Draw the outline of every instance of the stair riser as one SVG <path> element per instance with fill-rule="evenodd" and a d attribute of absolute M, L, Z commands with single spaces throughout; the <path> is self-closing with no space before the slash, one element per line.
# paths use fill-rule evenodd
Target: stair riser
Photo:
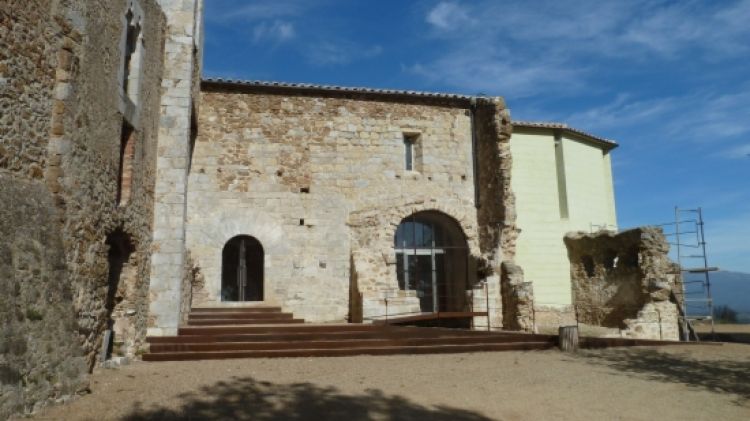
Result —
<path fill-rule="evenodd" d="M 189 314 L 188 319 L 189 320 L 218 319 L 255 319 L 259 320 L 268 319 L 293 319 L 293 313 L 219 313 L 206 313 L 196 314 Z"/>
<path fill-rule="evenodd" d="M 304 319 L 290 319 L 284 318 L 282 319 L 216 319 L 194 320 L 188 320 L 187 325 L 190 326 L 216 326 L 235 325 L 258 324 L 300 324 L 304 323 Z"/>
<path fill-rule="evenodd" d="M 278 342 L 217 343 L 213 344 L 151 344 L 150 353 L 190 352 L 223 351 L 266 350 L 321 349 L 340 349 L 356 347 L 392 347 L 415 346 L 474 345 L 508 343 L 517 343 L 512 340 L 504 338 L 482 338 L 482 339 L 459 337 L 460 338 L 386 339 L 354 340 L 322 341 Z"/>
<path fill-rule="evenodd" d="M 214 308 L 208 307 L 206 308 L 192 308 L 190 312 L 191 314 L 210 313 L 218 313 L 222 312 L 237 313 L 281 313 L 281 307 L 218 307 Z"/>
<path fill-rule="evenodd" d="M 461 337 L 476 339 L 487 337 L 493 338 L 501 336 L 508 341 L 524 341 L 512 336 L 498 335 L 468 335 L 461 332 L 452 333 L 438 332 L 358 332 L 327 332 L 305 333 L 274 334 L 270 333 L 262 334 L 210 335 L 186 335 L 174 337 L 150 337 L 146 339 L 151 344 L 166 343 L 210 343 L 233 342 L 267 342 L 325 340 L 377 339 L 420 338 Z M 541 338 L 533 338 L 534 342 Z"/>
<path fill-rule="evenodd" d="M 219 326 L 197 327 L 199 326 L 183 327 L 178 329 L 178 335 L 211 335 L 234 334 L 276 333 L 306 333 L 332 331 L 344 332 L 353 331 L 367 331 L 372 330 L 372 327 L 365 325 L 345 325 L 333 326 L 317 325 L 295 324 L 283 324 L 271 326 L 264 325 L 252 326 Z"/>
<path fill-rule="evenodd" d="M 454 346 L 379 348 L 314 349 L 299 349 L 276 351 L 247 351 L 225 352 L 194 352 L 145 354 L 143 357 L 144 361 L 179 361 L 217 359 L 252 358 L 304 357 L 324 357 L 370 355 L 426 354 L 483 352 L 496 351 L 543 350 L 554 346 L 547 343 L 514 343 L 512 344 L 490 344 Z"/>

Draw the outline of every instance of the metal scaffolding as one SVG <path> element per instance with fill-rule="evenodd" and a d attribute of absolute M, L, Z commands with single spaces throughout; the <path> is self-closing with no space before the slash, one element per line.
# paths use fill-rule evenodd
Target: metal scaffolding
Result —
<path fill-rule="evenodd" d="M 701 208 L 691 209 L 682 209 L 675 206 L 675 221 L 671 223 L 661 224 L 670 245 L 674 246 L 677 262 L 680 268 L 682 277 L 682 290 L 677 298 L 681 307 L 680 322 L 682 326 L 683 340 L 687 341 L 691 340 L 691 331 L 695 340 L 699 339 L 692 326 L 692 321 L 706 321 L 710 322 L 712 338 L 714 334 L 713 302 L 711 294 L 710 272 L 717 271 L 717 267 L 708 266 L 704 228 L 704 222 Z"/>

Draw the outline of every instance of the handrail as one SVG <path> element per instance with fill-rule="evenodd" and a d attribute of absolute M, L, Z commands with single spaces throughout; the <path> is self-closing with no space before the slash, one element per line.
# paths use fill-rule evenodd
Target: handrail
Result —
<path fill-rule="evenodd" d="M 404 311 L 393 313 L 389 311 L 389 300 L 396 298 L 414 298 L 412 297 L 389 297 L 388 293 L 392 291 L 405 291 L 397 288 L 391 288 L 383 290 L 386 293 L 383 299 L 385 306 L 385 313 L 379 315 L 363 316 L 363 320 L 378 321 L 384 321 L 388 323 L 389 318 L 398 317 L 402 317 L 410 315 L 435 314 L 437 319 L 440 319 L 440 313 L 469 313 L 472 317 L 487 317 L 487 331 L 492 330 L 490 310 L 498 310 L 490 306 L 489 297 L 489 290 L 487 281 L 481 281 L 481 288 L 484 292 L 485 306 L 485 311 L 475 311 L 474 306 L 476 288 L 472 288 L 463 290 L 466 294 L 463 298 L 465 298 L 469 307 L 469 311 L 449 311 L 441 310 L 428 312 L 418 311 Z M 452 298 L 457 297 L 457 294 L 436 294 L 437 298 Z M 445 284 L 451 284 L 447 282 Z M 474 323 L 472 322 L 472 328 Z"/>

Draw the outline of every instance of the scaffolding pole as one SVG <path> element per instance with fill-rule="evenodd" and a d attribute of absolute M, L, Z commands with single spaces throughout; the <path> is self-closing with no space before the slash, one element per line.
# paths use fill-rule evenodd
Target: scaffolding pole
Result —
<path fill-rule="evenodd" d="M 674 232 L 664 234 L 675 238 L 669 243 L 675 246 L 677 261 L 680 268 L 682 280 L 682 288 L 680 300 L 682 308 L 681 324 L 683 329 L 683 340 L 689 341 L 692 328 L 692 321 L 702 320 L 710 322 L 711 330 L 711 337 L 714 338 L 714 326 L 713 303 L 711 292 L 710 272 L 719 270 L 718 268 L 709 266 L 707 257 L 704 224 L 701 207 L 693 209 L 681 209 L 675 206 L 675 223 L 662 224 L 663 228 L 670 225 L 674 226 Z M 693 249 L 692 253 L 686 253 L 685 249 Z M 694 217 L 686 219 L 686 214 Z M 686 264 L 690 262 L 696 262 L 695 265 Z M 695 339 L 699 340 L 697 334 L 694 333 Z"/>

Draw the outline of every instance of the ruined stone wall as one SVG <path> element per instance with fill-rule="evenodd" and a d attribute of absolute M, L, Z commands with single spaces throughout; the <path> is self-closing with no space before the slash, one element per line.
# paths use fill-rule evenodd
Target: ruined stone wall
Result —
<path fill-rule="evenodd" d="M 564 240 L 567 247 L 571 265 L 574 305 L 578 321 L 583 324 L 618 329 L 622 336 L 647 339 L 679 340 L 679 334 L 677 305 L 673 299 L 673 292 L 679 288 L 679 269 L 668 257 L 669 246 L 661 230 L 657 228 L 645 227 L 625 231 L 617 234 L 607 231 L 592 234 L 580 233 L 569 233 Z"/>
<path fill-rule="evenodd" d="M 535 331 L 534 304 L 533 288 L 531 282 L 524 281 L 523 272 L 521 267 L 508 261 L 502 263 L 501 281 L 501 285 L 503 316 L 503 328 L 507 330 L 520 330 L 530 332 Z"/>
<path fill-rule="evenodd" d="M 350 276 L 356 279 L 356 293 L 362 293 L 362 311 L 364 319 L 384 314 L 384 300 L 389 297 L 389 312 L 419 311 L 419 303 L 412 291 L 398 291 L 393 243 L 396 228 L 402 219 L 418 211 L 433 210 L 449 216 L 463 229 L 473 261 L 482 260 L 474 195 L 470 111 L 468 107 L 415 101 L 388 101 L 350 95 L 277 94 L 247 91 L 229 91 L 216 87 L 203 91 L 198 134 L 189 180 L 187 246 L 205 278 L 206 301 L 219 300 L 222 246 L 231 238 L 242 233 L 256 237 L 265 248 L 265 299 L 312 321 L 346 320 L 349 310 Z M 404 133 L 418 134 L 418 157 L 413 172 L 404 169 Z M 499 298 L 499 286 L 494 287 Z"/>
<path fill-rule="evenodd" d="M 503 275 L 504 261 L 513 267 L 518 230 L 516 226 L 515 197 L 511 188 L 511 170 L 513 162 L 510 150 L 510 139 L 512 127 L 509 111 L 501 99 L 479 98 L 476 105 L 476 129 L 478 188 L 476 193 L 479 205 L 477 212 L 481 253 L 488 266 L 487 275 L 487 282 L 490 294 L 494 301 L 489 304 L 495 315 L 491 323 L 493 327 L 500 326 L 507 328 L 519 326 L 515 321 L 503 321 L 503 314 L 517 314 L 524 311 L 520 308 L 503 308 L 504 303 L 515 306 L 523 301 L 510 298 L 511 291 L 501 291 L 501 279 Z M 513 275 L 515 282 L 522 282 L 522 272 Z M 528 286 L 529 294 L 532 287 Z"/>
<path fill-rule="evenodd" d="M 152 0 L 139 1 L 146 14 L 143 26 L 145 50 L 139 113 L 126 113 L 120 101 L 121 46 L 126 0 L 100 3 L 73 0 L 45 1 L 5 1 L 0 11 L 0 186 L 4 244 L 0 296 L 0 314 L 13 316 L 3 323 L 0 357 L 4 393 L 0 418 L 9 411 L 29 410 L 49 397 L 60 397 L 83 387 L 82 375 L 94 364 L 108 316 L 106 307 L 109 269 L 107 235 L 118 228 L 128 233 L 136 247 L 132 273 L 128 296 L 121 299 L 131 307 L 131 346 L 127 352 L 133 352 L 145 332 L 146 315 L 144 311 L 149 240 L 154 159 L 154 136 L 159 119 L 153 117 L 158 105 L 164 22 L 160 9 Z M 131 198 L 126 206 L 116 206 L 121 131 L 126 114 L 131 120 L 135 142 Z"/>

